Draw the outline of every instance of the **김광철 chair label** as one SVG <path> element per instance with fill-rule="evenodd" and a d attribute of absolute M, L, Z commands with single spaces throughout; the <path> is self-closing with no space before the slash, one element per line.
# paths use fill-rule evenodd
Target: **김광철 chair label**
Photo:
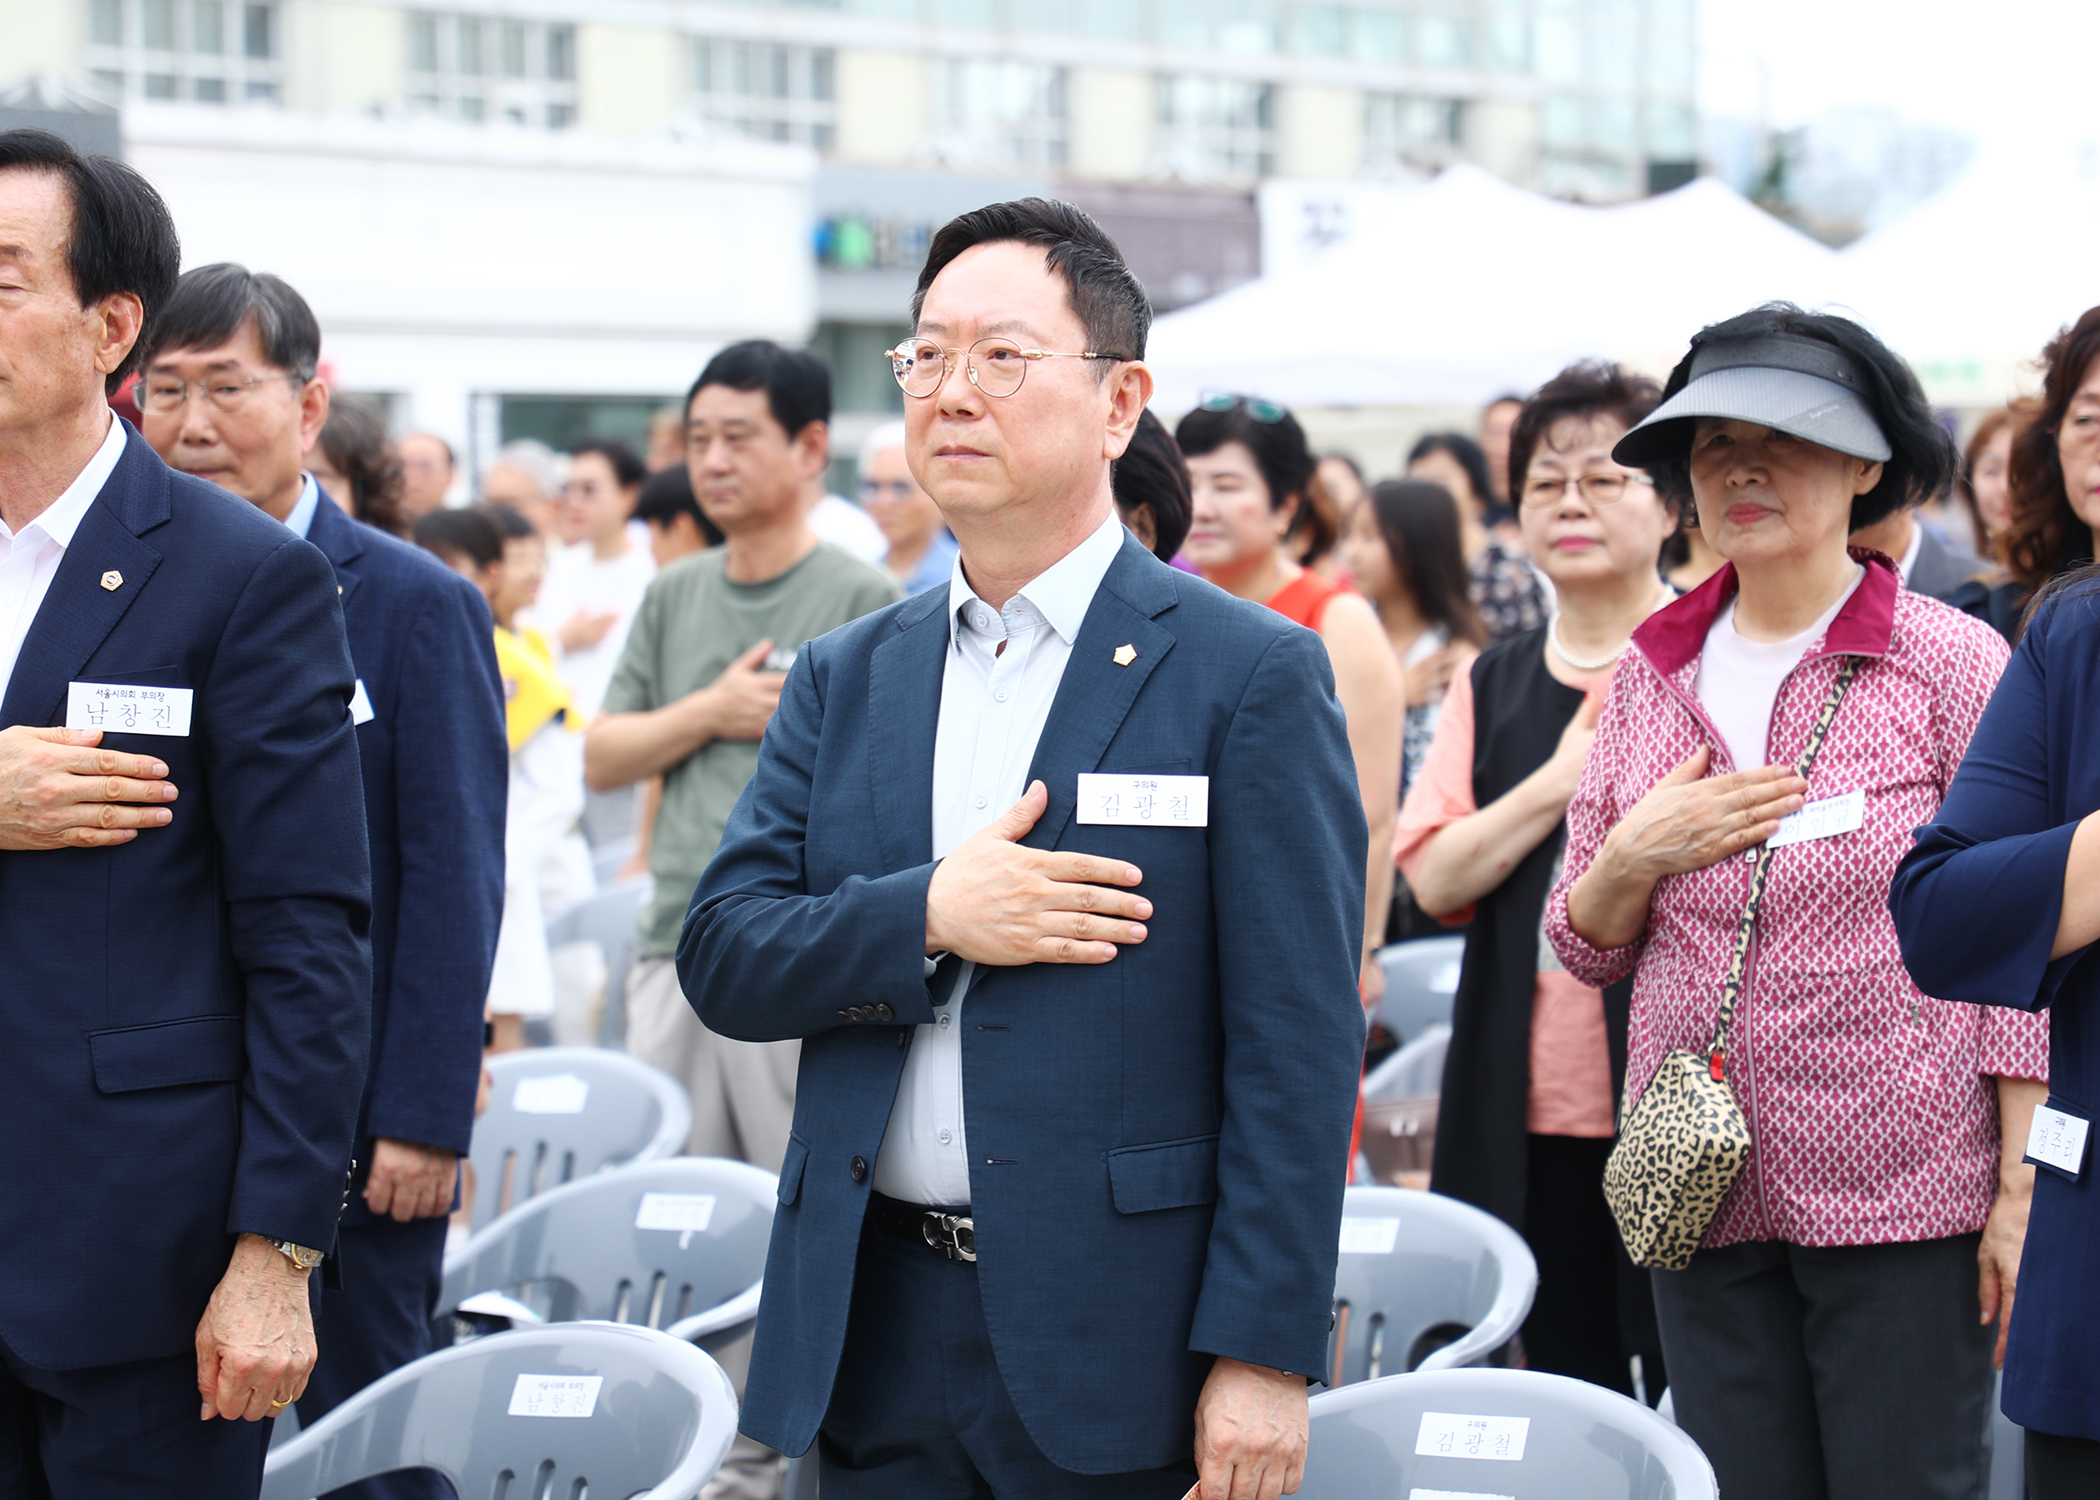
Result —
<path fill-rule="evenodd" d="M 1523 1460 L 1530 1418 L 1526 1417 L 1423 1412 L 1415 1448 L 1415 1455 L 1516 1462 Z"/>

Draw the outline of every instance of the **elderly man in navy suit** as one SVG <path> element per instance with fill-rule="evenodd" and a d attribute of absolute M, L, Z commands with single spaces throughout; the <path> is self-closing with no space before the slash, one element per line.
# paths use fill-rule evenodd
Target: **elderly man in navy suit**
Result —
<path fill-rule="evenodd" d="M 789 673 L 754 776 L 696 893 L 677 960 L 687 993 L 714 1030 L 750 1040 L 802 1037 L 800 1082 L 742 1421 L 748 1434 L 792 1454 L 816 1445 L 825 1497 L 1109 1496 L 1265 1500 L 1297 1488 L 1307 1439 L 1307 1380 L 1323 1367 L 1349 1134 L 1364 1037 L 1355 981 L 1366 837 L 1340 708 L 1317 636 L 1159 562 L 1117 523 L 1109 476 L 1149 397 L 1146 297 L 1099 226 L 1069 205 L 1028 200 L 963 214 L 935 236 L 914 303 L 915 333 L 891 354 L 906 399 L 909 461 L 962 547 L 951 583 L 810 642 Z"/>
<path fill-rule="evenodd" d="M 75 1497 L 256 1495 L 273 1413 L 300 1396 L 315 1356 L 307 1277 L 335 1248 L 368 1044 L 370 879 L 351 698 L 355 682 L 333 578 L 322 554 L 225 492 L 171 471 L 107 406 L 175 286 L 180 249 L 165 206 L 137 174 L 39 131 L 0 132 L 0 1141 L 0 1494 Z"/>
<path fill-rule="evenodd" d="M 142 433 L 170 466 L 224 487 L 317 545 L 334 566 L 357 679 L 353 700 L 374 874 L 372 1056 L 358 1127 L 359 1175 L 342 1231 L 342 1288 L 324 1291 L 318 1304 L 319 1363 L 298 1409 L 308 1424 L 374 1379 L 426 1352 L 460 1157 L 468 1147 L 480 1067 L 483 1014 L 501 908 L 508 761 L 501 692 L 486 601 L 474 587 L 422 551 L 350 518 L 300 468 L 327 413 L 328 388 L 316 378 L 321 331 L 306 301 L 283 279 L 220 263 L 185 273 L 153 332 L 141 383 Z M 448 1492 L 430 1471 L 405 1471 L 351 1487 L 363 1497 L 440 1497 Z"/>

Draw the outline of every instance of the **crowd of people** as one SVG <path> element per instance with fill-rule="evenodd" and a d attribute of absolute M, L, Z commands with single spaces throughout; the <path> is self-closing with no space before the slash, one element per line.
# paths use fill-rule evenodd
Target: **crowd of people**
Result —
<path fill-rule="evenodd" d="M 724 1359 L 745 1398 L 743 1435 L 711 1494 L 777 1496 L 782 1454 L 815 1451 L 828 1500 L 867 1494 L 1120 1494 L 1268 1500 L 1300 1477 L 1344 1181 L 1368 1170 L 1350 1133 L 1391 943 L 1464 935 L 1429 1185 L 1516 1228 L 1540 1273 L 1511 1361 L 1672 1405 L 1732 1496 L 1983 1495 L 1995 1369 L 2041 1500 L 2100 1494 L 2086 1068 L 2100 1068 L 2090 951 L 2100 936 L 2100 778 L 2081 757 L 2100 643 L 2100 307 L 2040 351 L 2041 394 L 1961 424 L 1932 408 L 1905 362 L 1857 321 L 1776 303 L 1688 334 L 1666 382 L 1595 360 L 1487 405 L 1476 430 L 1420 433 L 1390 476 L 1314 446 L 1294 413 L 1257 393 L 1209 392 L 1170 426 L 1149 408 L 1145 294 L 1091 219 L 1041 199 L 979 209 L 935 236 L 892 367 L 905 410 L 861 441 L 851 497 L 833 494 L 832 373 L 815 353 L 754 339 L 718 350 L 640 441 L 510 442 L 471 474 L 439 435 L 402 433 L 319 378 L 322 327 L 293 285 L 230 263 L 177 272 L 174 225 L 136 173 L 24 130 L 0 134 L 0 862 L 0 1090 L 25 1142 L 79 1125 L 51 1173 L 16 1158 L 0 1264 L 0 1475 L 36 1473 L 54 1496 L 121 1494 L 179 1467 L 210 1495 L 253 1493 L 263 1448 L 231 1418 L 323 1414 L 430 1345 L 429 1318 L 486 1051 L 600 1038 L 609 976 L 597 945 L 549 946 L 548 921 L 609 884 L 648 879 L 619 1042 L 690 1093 L 690 1153 L 750 1161 L 781 1180 L 759 1337 Z M 52 1017 L 51 934 L 95 972 L 77 1016 Z M 356 1487 L 368 1500 L 440 1494 L 431 1476 L 400 1472 Z M 181 727 L 119 734 L 111 703 L 178 714 Z M 172 1382 L 196 1430 L 111 1415 L 164 1409 Z"/>

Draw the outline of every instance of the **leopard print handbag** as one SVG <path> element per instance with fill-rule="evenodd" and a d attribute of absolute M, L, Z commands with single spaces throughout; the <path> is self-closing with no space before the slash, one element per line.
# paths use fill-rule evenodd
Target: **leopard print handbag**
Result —
<path fill-rule="evenodd" d="M 1624 1244 L 1636 1266 L 1677 1271 L 1686 1267 L 1746 1162 L 1752 1145 L 1747 1120 L 1725 1078 L 1725 1052 L 1774 850 L 1768 844 L 1760 848 L 1725 979 L 1715 1032 L 1705 1053 L 1676 1048 L 1666 1053 L 1651 1081 L 1625 1111 L 1604 1173 L 1604 1192 Z M 1798 772 L 1806 779 L 1848 689 L 1861 667 L 1861 658 L 1849 657 L 1836 677 L 1809 736 Z"/>

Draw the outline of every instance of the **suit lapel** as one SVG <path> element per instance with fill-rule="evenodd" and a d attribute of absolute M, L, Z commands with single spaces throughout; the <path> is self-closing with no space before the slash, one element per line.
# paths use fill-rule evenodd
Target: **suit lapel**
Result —
<path fill-rule="evenodd" d="M 103 489 L 85 513 L 60 562 L 19 653 L 0 712 L 0 726 L 62 724 L 66 690 L 146 585 L 162 558 L 136 534 L 168 516 L 165 469 L 137 433 L 130 432 L 125 451 Z M 102 579 L 113 571 L 122 577 L 116 589 L 104 588 Z M 141 661 L 141 668 L 161 664 Z"/>
<path fill-rule="evenodd" d="M 897 870 L 924 864 L 932 859 L 932 792 L 934 752 L 949 635 L 946 613 L 947 589 L 932 590 L 907 603 L 895 618 L 897 630 L 871 652 L 869 671 L 869 736 L 873 800 L 879 838 L 886 866 Z"/>
<path fill-rule="evenodd" d="M 341 603 L 347 615 L 352 600 L 361 582 L 361 574 L 355 563 L 366 551 L 360 534 L 361 524 L 347 516 L 323 493 L 316 508 L 307 538 L 328 557 L 335 570 Z"/>

